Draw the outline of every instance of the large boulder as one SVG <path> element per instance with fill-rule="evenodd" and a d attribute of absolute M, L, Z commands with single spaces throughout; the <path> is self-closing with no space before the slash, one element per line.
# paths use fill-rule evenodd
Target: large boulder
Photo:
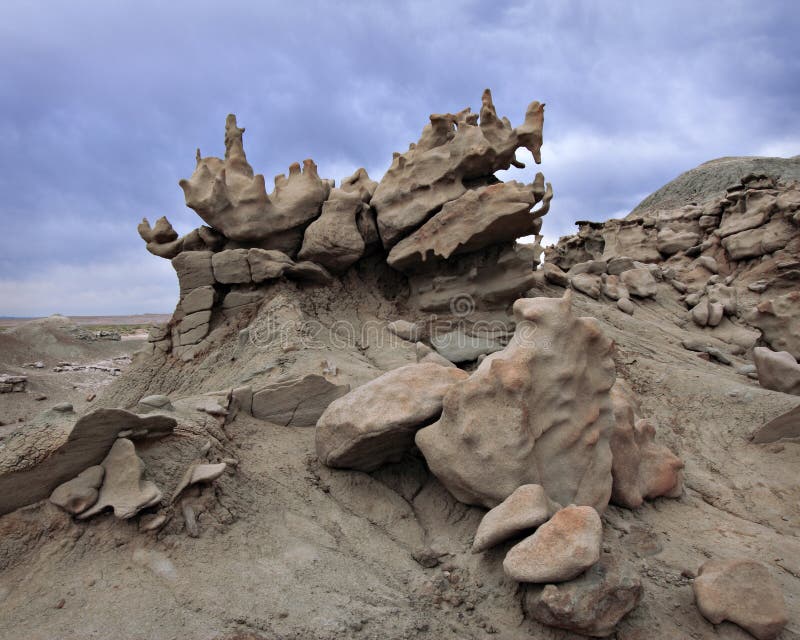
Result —
<path fill-rule="evenodd" d="M 652 499 L 659 496 L 679 497 L 683 491 L 682 461 L 666 447 L 655 442 L 655 428 L 649 421 L 636 418 L 638 403 L 630 386 L 623 380 L 618 378 L 610 391 L 614 408 L 615 424 L 610 440 L 612 455 L 612 471 L 613 481 L 611 501 L 617 505 L 629 508 L 635 508 L 641 505 L 645 499 Z"/>
<path fill-rule="evenodd" d="M 612 635 L 618 622 L 639 603 L 643 592 L 641 581 L 635 571 L 609 554 L 604 554 L 600 560 L 579 577 L 568 582 L 541 586 L 532 584 L 526 585 L 523 597 L 523 610 L 526 616 L 546 625 L 594 637 L 606 637 Z"/>
<path fill-rule="evenodd" d="M 714 624 L 719 624 L 725 620 L 735 623 L 760 640 L 772 640 L 778 636 L 788 621 L 786 608 L 780 587 L 762 563 L 740 558 L 728 560 L 711 560 L 702 565 L 693 583 L 693 589 L 698 608 L 704 617 Z"/>
<path fill-rule="evenodd" d="M 538 528 L 536 532 L 513 547 L 507 554 L 503 563 L 504 572 L 510 578 L 519 582 L 545 583 L 566 581 L 575 578 L 599 560 L 602 540 L 602 522 L 596 510 L 592 507 L 571 505 L 559 511 L 547 522 Z"/>
<path fill-rule="evenodd" d="M 621 282 L 627 289 L 632 296 L 643 298 L 654 297 L 657 292 L 657 283 L 650 270 L 646 268 L 636 268 L 622 272 L 619 277 Z"/>
<path fill-rule="evenodd" d="M 761 329 L 764 341 L 775 351 L 788 351 L 796 359 L 800 360 L 800 291 L 792 291 L 784 295 L 759 303 L 750 313 L 746 319 L 751 324 Z"/>
<path fill-rule="evenodd" d="M 472 553 L 479 553 L 523 532 L 534 529 L 548 520 L 558 508 L 547 496 L 543 488 L 539 485 L 522 485 L 500 504 L 486 513 L 480 523 L 475 535 L 472 548 Z"/>
<path fill-rule="evenodd" d="M 753 358 L 757 371 L 759 383 L 763 388 L 800 396 L 800 365 L 790 353 L 786 351 L 775 352 L 765 347 L 755 347 L 753 351 Z"/>
<path fill-rule="evenodd" d="M 441 420 L 417 432 L 416 442 L 433 472 L 459 501 L 493 508 L 523 484 L 540 484 L 555 503 L 592 505 L 602 512 L 611 494 L 611 453 L 608 441 L 615 420 L 609 391 L 615 379 L 612 341 L 603 335 L 595 319 L 574 317 L 571 308 L 572 292 L 568 289 L 563 298 L 522 298 L 512 305 L 517 328 L 507 347 L 486 357 L 469 379 L 456 383 L 445 396 Z"/>
<path fill-rule="evenodd" d="M 332 402 L 317 422 L 316 449 L 319 459 L 328 466 L 371 471 L 388 462 L 397 462 L 412 445 L 416 431 L 440 416 L 443 397 L 453 384 L 468 377 L 467 373 L 457 368 L 430 363 L 418 363 L 404 366 L 384 374 Z"/>

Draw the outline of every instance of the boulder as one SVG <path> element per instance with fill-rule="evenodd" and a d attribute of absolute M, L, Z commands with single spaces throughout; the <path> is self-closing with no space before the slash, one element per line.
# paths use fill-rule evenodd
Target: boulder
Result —
<path fill-rule="evenodd" d="M 284 273 L 288 278 L 318 285 L 330 285 L 333 281 L 333 277 L 323 266 L 309 261 L 301 261 L 287 266 Z"/>
<path fill-rule="evenodd" d="M 655 442 L 655 428 L 648 420 L 635 419 L 638 402 L 633 391 L 625 380 L 618 378 L 611 390 L 611 394 L 614 410 L 615 424 L 610 440 L 612 455 L 612 472 L 613 480 L 611 502 L 622 507 L 635 508 L 641 505 L 645 499 L 651 499 L 662 496 L 679 497 L 683 490 L 682 461 L 667 448 Z"/>
<path fill-rule="evenodd" d="M 574 289 L 595 299 L 599 299 L 601 291 L 601 280 L 599 276 L 586 273 L 580 273 L 570 278 L 570 283 Z"/>
<path fill-rule="evenodd" d="M 199 462 L 195 462 L 188 467 L 177 486 L 173 492 L 170 502 L 173 503 L 183 490 L 192 485 L 200 483 L 207 483 L 219 478 L 225 471 L 228 465 L 224 462 L 214 464 L 210 464 Z"/>
<path fill-rule="evenodd" d="M 634 268 L 634 259 L 626 256 L 615 256 L 609 258 L 607 262 L 607 274 L 619 276 L 623 272 Z"/>
<path fill-rule="evenodd" d="M 172 411 L 174 408 L 169 397 L 162 394 L 154 394 L 142 398 L 139 401 L 136 408 L 138 413 L 148 413 L 156 411 Z"/>
<path fill-rule="evenodd" d="M 713 274 L 717 274 L 719 270 L 717 262 L 712 256 L 700 256 L 695 260 L 695 264 L 702 267 L 708 271 Z"/>
<path fill-rule="evenodd" d="M 215 280 L 220 283 L 227 284 L 241 284 L 251 282 L 251 277 L 247 249 L 231 249 L 212 254 L 212 266 Z"/>
<path fill-rule="evenodd" d="M 771 640 L 778 637 L 788 621 L 786 608 L 780 587 L 763 564 L 744 558 L 726 560 L 709 560 L 702 565 L 693 583 L 695 599 L 701 614 L 713 624 L 719 624 L 726 620 L 738 625 L 760 640 Z"/>
<path fill-rule="evenodd" d="M 467 373 L 459 369 L 431 363 L 418 363 L 404 366 L 388 372 L 333 401 L 318 420 L 316 432 L 316 450 L 320 461 L 329 466 L 371 471 L 388 462 L 396 462 L 413 446 L 414 435 L 419 428 L 438 418 L 441 412 L 443 397 L 453 384 L 468 377 Z"/>
<path fill-rule="evenodd" d="M 795 233 L 790 223 L 782 219 L 775 219 L 763 227 L 752 229 L 731 235 L 721 241 L 731 259 L 736 261 L 757 257 L 774 252 L 784 247 Z"/>
<path fill-rule="evenodd" d="M 788 351 L 796 359 L 800 359 L 800 291 L 792 291 L 784 295 L 760 303 L 750 312 L 746 318 L 748 322 L 761 330 L 763 339 L 774 351 Z"/>
<path fill-rule="evenodd" d="M 120 519 L 129 519 L 141 510 L 159 503 L 162 496 L 161 492 L 155 484 L 144 479 L 144 464 L 136 454 L 134 442 L 126 438 L 118 438 L 113 445 L 102 463 L 105 473 L 99 496 L 94 505 L 79 515 L 79 519 L 86 519 L 108 508 L 112 508 L 116 517 Z"/>
<path fill-rule="evenodd" d="M 569 279 L 565 272 L 552 262 L 545 262 L 542 267 L 545 279 L 550 283 L 565 288 L 569 285 Z"/>
<path fill-rule="evenodd" d="M 517 328 L 507 348 L 486 357 L 468 379 L 454 384 L 445 397 L 441 419 L 418 432 L 415 440 L 433 473 L 459 501 L 494 508 L 522 484 L 541 484 L 550 498 L 558 503 L 592 505 L 602 512 L 611 493 L 611 454 L 608 442 L 614 419 L 609 391 L 614 381 L 613 342 L 603 335 L 595 319 L 574 317 L 571 308 L 572 291 L 567 290 L 563 298 L 522 298 L 512 305 Z"/>
<path fill-rule="evenodd" d="M 753 359 L 757 370 L 759 383 L 764 388 L 794 395 L 800 395 L 800 365 L 790 353 L 785 351 L 776 352 L 764 347 L 755 347 L 753 351 Z"/>
<path fill-rule="evenodd" d="M 510 578 L 519 582 L 547 583 L 568 581 L 576 577 L 599 561 L 602 539 L 602 525 L 600 517 L 593 507 L 571 505 L 559 511 L 548 521 L 539 527 L 536 532 L 513 547 L 507 554 L 503 563 L 504 572 Z"/>
<path fill-rule="evenodd" d="M 213 285 L 215 281 L 212 265 L 212 253 L 208 251 L 184 251 L 173 258 L 171 262 L 178 276 L 180 293 L 183 297 L 194 289 Z"/>
<path fill-rule="evenodd" d="M 559 507 L 548 498 L 544 490 L 540 485 L 528 484 L 517 488 L 508 498 L 485 514 L 479 525 L 475 535 L 472 547 L 472 553 L 479 553 L 526 531 L 534 529 L 548 520 Z"/>
<path fill-rule="evenodd" d="M 336 385 L 320 375 L 312 374 L 301 377 L 275 383 L 254 391 L 252 402 L 252 413 L 254 417 L 284 426 L 303 427 L 313 427 L 329 404 L 349 392 L 349 385 Z"/>
<path fill-rule="evenodd" d="M 415 354 L 418 363 L 426 362 L 430 362 L 449 367 L 457 367 L 454 363 L 448 360 L 427 345 L 421 342 L 417 342 L 415 345 Z"/>
<path fill-rule="evenodd" d="M 607 262 L 604 260 L 590 260 L 574 264 L 568 271 L 568 276 L 575 276 L 581 274 L 594 274 L 598 275 L 605 274 L 607 269 Z"/>
<path fill-rule="evenodd" d="M 630 298 L 626 297 L 620 297 L 617 301 L 617 305 L 618 309 L 629 315 L 633 315 L 635 308 Z"/>
<path fill-rule="evenodd" d="M 568 582 L 543 586 L 535 585 L 525 585 L 523 599 L 523 609 L 525 616 L 546 625 L 593 637 L 607 637 L 613 634 L 617 625 L 623 617 L 635 608 L 641 599 L 643 591 L 641 581 L 633 568 L 605 553 L 602 558 L 582 575 Z"/>
<path fill-rule="evenodd" d="M 603 278 L 601 289 L 603 294 L 607 297 L 613 300 L 618 300 L 621 298 L 629 298 L 629 293 L 626 287 L 621 284 L 617 275 L 608 275 Z"/>
<path fill-rule="evenodd" d="M 58 486 L 50 496 L 50 501 L 73 515 L 81 513 L 96 503 L 99 495 L 99 489 L 103 481 L 105 470 L 102 465 L 94 465 L 80 473 L 77 477 Z"/>
<path fill-rule="evenodd" d="M 488 333 L 473 335 L 462 328 L 457 328 L 450 331 L 442 332 L 435 332 L 430 338 L 431 346 L 442 356 L 449 361 L 456 363 L 475 361 L 479 356 L 499 351 L 505 346 L 506 342 L 504 338 Z"/>
<path fill-rule="evenodd" d="M 752 435 L 752 441 L 757 444 L 762 444 L 774 442 L 784 438 L 800 438 L 800 404 L 797 407 L 779 416 L 758 428 Z"/>
<path fill-rule="evenodd" d="M 687 249 L 697 244 L 701 239 L 700 234 L 686 230 L 675 231 L 669 228 L 664 228 L 659 231 L 657 235 L 656 244 L 658 250 L 662 255 L 670 256 Z"/>
<path fill-rule="evenodd" d="M 180 306 L 184 313 L 188 315 L 200 311 L 211 310 L 216 300 L 216 294 L 215 289 L 211 286 L 203 286 L 192 290 L 188 294 L 181 299 Z"/>
<path fill-rule="evenodd" d="M 653 275 L 649 269 L 645 268 L 635 268 L 622 272 L 619 277 L 621 282 L 626 288 L 632 296 L 643 298 L 654 297 L 657 292 L 657 284 Z"/>
<path fill-rule="evenodd" d="M 412 342 L 417 342 L 419 338 L 419 329 L 416 324 L 405 320 L 400 319 L 392 322 L 387 325 L 387 329 L 393 334 L 404 340 Z"/>
<path fill-rule="evenodd" d="M 5 441 L 6 447 L 0 450 L 0 515 L 49 497 L 58 486 L 74 478 L 90 467 L 101 463 L 120 433 L 128 433 L 130 438 L 142 438 L 159 437 L 171 433 L 177 424 L 175 419 L 164 415 L 141 416 L 119 409 L 99 409 L 80 418 L 65 435 L 49 426 L 31 426 L 12 435 Z"/>

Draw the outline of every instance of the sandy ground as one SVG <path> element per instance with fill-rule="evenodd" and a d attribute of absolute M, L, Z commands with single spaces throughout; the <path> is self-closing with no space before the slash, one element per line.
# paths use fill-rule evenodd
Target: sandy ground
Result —
<path fill-rule="evenodd" d="M 158 535 L 140 533 L 135 523 L 101 515 L 88 523 L 74 521 L 46 502 L 1 518 L 0 522 L 0 638 L 23 637 L 31 640 L 109 638 L 132 639 L 309 638 L 509 638 L 574 639 L 580 636 L 547 628 L 522 618 L 519 587 L 504 578 L 500 564 L 511 542 L 481 555 L 470 554 L 471 539 L 484 510 L 458 504 L 428 472 L 418 454 L 371 474 L 328 470 L 315 460 L 312 429 L 287 429 L 241 416 L 225 428 L 223 447 L 239 464 L 197 497 L 204 502 L 199 538 L 187 537 L 179 515 Z M 574 304 L 582 314 L 596 316 L 617 344 L 618 373 L 630 380 L 643 402 L 643 413 L 658 425 L 660 438 L 686 461 L 687 490 L 679 500 L 659 499 L 634 511 L 611 507 L 605 515 L 605 550 L 638 569 L 646 592 L 640 606 L 619 625 L 617 640 L 750 638 L 728 622 L 715 627 L 702 618 L 694 604 L 690 576 L 706 559 L 744 556 L 764 562 L 783 589 L 791 620 L 781 640 L 800 639 L 800 485 L 800 444 L 793 442 L 753 445 L 748 436 L 763 423 L 799 404 L 796 397 L 764 390 L 732 368 L 701 359 L 679 345 L 688 332 L 669 320 L 683 315 L 673 296 L 637 304 L 633 318 L 577 293 Z M 175 436 L 182 458 L 189 460 L 204 438 Z M 427 569 L 413 558 L 436 552 L 441 564 Z M 140 452 L 149 469 L 159 467 L 155 448 Z M 544 288 L 545 295 L 561 295 L 563 290 Z"/>

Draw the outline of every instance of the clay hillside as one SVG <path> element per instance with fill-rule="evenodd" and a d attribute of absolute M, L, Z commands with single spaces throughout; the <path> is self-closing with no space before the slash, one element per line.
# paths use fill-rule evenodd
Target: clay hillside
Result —
<path fill-rule="evenodd" d="M 246 160 L 244 129 L 231 114 L 224 125 L 224 157 L 197 154 L 194 172 L 179 185 L 203 224 L 180 238 L 166 217 L 138 228 L 147 251 L 173 264 L 181 294 L 169 323 L 153 327 L 130 365 L 88 401 L 46 410 L 0 431 L 0 638 L 194 638 L 203 640 L 481 638 L 569 640 L 586 636 L 625 639 L 800 638 L 800 250 L 800 158 L 723 158 L 689 171 L 644 200 L 625 219 L 578 223 L 578 232 L 547 248 L 516 240 L 539 235 L 558 193 L 539 172 L 531 184 L 496 179 L 497 171 L 521 166 L 515 151 L 525 147 L 542 164 L 544 105 L 533 101 L 514 123 L 498 114 L 487 89 L 478 110 L 436 114 L 377 182 L 362 169 L 338 182 L 320 176 L 312 159 L 295 164 L 270 187 Z M 8 370 L 45 357 L 22 346 L 3 363 Z M 31 392 L 9 377 L 0 379 L 1 399 Z"/>

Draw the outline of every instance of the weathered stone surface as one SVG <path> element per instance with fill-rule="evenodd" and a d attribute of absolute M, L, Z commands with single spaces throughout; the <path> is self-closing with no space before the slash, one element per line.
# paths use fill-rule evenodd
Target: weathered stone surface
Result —
<path fill-rule="evenodd" d="M 471 252 L 499 243 L 538 233 L 541 223 L 536 220 L 546 212 L 553 194 L 549 182 L 545 191 L 543 174 L 539 173 L 534 183 L 526 185 L 514 181 L 494 184 L 468 191 L 458 198 L 446 203 L 440 212 L 435 215 L 416 231 L 396 244 L 389 253 L 387 263 L 398 270 L 409 270 L 428 260 L 446 259 L 455 254 Z M 543 200 L 543 206 L 538 210 L 530 211 L 534 204 Z"/>
<path fill-rule="evenodd" d="M 601 275 L 606 273 L 608 263 L 604 260 L 597 260 L 593 259 L 578 263 L 573 265 L 567 272 L 569 276 L 575 276 L 581 274 L 590 274 Z"/>
<path fill-rule="evenodd" d="M 421 342 L 417 342 L 415 345 L 415 353 L 418 363 L 426 362 L 430 362 L 444 366 L 451 367 L 457 367 L 454 363 L 445 358 L 437 352 L 427 345 Z"/>
<path fill-rule="evenodd" d="M 447 332 L 436 333 L 430 337 L 431 344 L 438 353 L 451 362 L 457 363 L 473 361 L 480 356 L 498 351 L 504 348 L 506 341 L 497 336 L 490 334 L 481 334 L 475 335 L 458 328 Z"/>
<path fill-rule="evenodd" d="M 536 532 L 513 547 L 507 554 L 503 563 L 504 572 L 510 578 L 519 582 L 547 583 L 571 580 L 596 563 L 599 559 L 602 540 L 602 523 L 596 510 L 592 507 L 571 505 L 559 511 L 548 521 L 539 527 Z"/>
<path fill-rule="evenodd" d="M 186 315 L 201 311 L 210 310 L 214 305 L 216 298 L 216 292 L 212 286 L 203 286 L 192 290 L 182 299 L 180 304 L 181 308 Z"/>
<path fill-rule="evenodd" d="M 210 321 L 212 313 L 210 309 L 204 311 L 200 311 L 186 315 L 180 322 L 178 326 L 179 333 L 185 333 L 202 325 L 208 325 Z"/>
<path fill-rule="evenodd" d="M 339 189 L 333 189 L 322 207 L 322 214 L 305 231 L 302 247 L 298 255 L 299 259 L 317 263 L 334 272 L 343 272 L 359 259 L 365 252 L 365 242 L 358 228 L 357 220 L 362 211 L 367 205 L 363 200 L 360 190 L 346 191 Z"/>
<path fill-rule="evenodd" d="M 649 421 L 635 419 L 638 402 L 633 391 L 625 380 L 618 378 L 610 391 L 614 409 L 615 424 L 610 440 L 612 455 L 612 472 L 613 480 L 611 500 L 614 504 L 629 508 L 635 508 L 641 505 L 645 499 L 652 499 L 660 496 L 679 497 L 683 491 L 682 461 L 667 448 L 655 442 L 655 429 Z"/>
<path fill-rule="evenodd" d="M 0 393 L 20 393 L 25 391 L 27 386 L 27 376 L 20 376 L 4 374 L 0 374 Z"/>
<path fill-rule="evenodd" d="M 800 359 L 800 291 L 793 291 L 781 296 L 760 303 L 747 315 L 747 322 L 761 329 L 764 341 L 775 351 L 788 351 L 796 359 Z"/>
<path fill-rule="evenodd" d="M 627 289 L 632 296 L 643 298 L 654 297 L 657 292 L 657 283 L 650 270 L 645 268 L 635 268 L 622 272 L 619 277 L 621 282 Z"/>
<path fill-rule="evenodd" d="M 321 265 L 308 261 L 303 261 L 287 266 L 285 271 L 285 275 L 290 278 L 313 284 L 322 285 L 329 285 L 333 280 L 332 275 Z"/>
<path fill-rule="evenodd" d="M 629 293 L 626 287 L 621 284 L 617 275 L 608 275 L 603 277 L 601 288 L 602 294 L 613 300 L 618 300 L 621 298 L 629 298 Z"/>
<path fill-rule="evenodd" d="M 629 315 L 633 315 L 635 309 L 634 305 L 631 300 L 627 297 L 620 297 L 617 301 L 617 305 L 618 309 Z"/>
<path fill-rule="evenodd" d="M 729 208 L 723 215 L 719 230 L 719 235 L 724 238 L 740 232 L 762 226 L 769 220 L 770 216 L 777 208 L 777 199 L 775 194 L 760 190 L 750 189 L 745 193 L 738 206 Z"/>
<path fill-rule="evenodd" d="M 215 281 L 212 266 L 212 253 L 207 251 L 184 251 L 171 260 L 172 264 L 177 273 L 181 295 L 185 295 L 194 289 L 200 287 L 213 285 Z"/>
<path fill-rule="evenodd" d="M 565 272 L 556 265 L 546 261 L 543 265 L 543 271 L 545 279 L 552 284 L 566 288 L 569 284 L 569 279 Z"/>
<path fill-rule="evenodd" d="M 586 273 L 581 273 L 570 278 L 570 282 L 573 288 L 578 291 L 595 299 L 599 299 L 601 291 L 601 280 L 599 276 Z"/>
<path fill-rule="evenodd" d="M 154 394 L 142 398 L 139 401 L 136 408 L 138 413 L 146 413 L 154 411 L 170 411 L 174 409 L 170 399 L 167 395 L 159 394 Z"/>
<path fill-rule="evenodd" d="M 256 304 L 260 303 L 264 298 L 264 292 L 261 290 L 232 290 L 223 298 L 222 305 L 222 309 L 233 309 L 247 305 Z"/>
<path fill-rule="evenodd" d="M 74 478 L 89 467 L 100 464 L 121 432 L 130 432 L 132 438 L 157 437 L 171 433 L 176 425 L 175 419 L 161 415 L 142 417 L 121 409 L 99 409 L 80 418 L 66 436 L 49 428 L 29 428 L 16 433 L 6 441 L 6 447 L 0 451 L 0 515 L 48 497 L 56 487 Z"/>
<path fill-rule="evenodd" d="M 780 587 L 772 577 L 768 569 L 761 563 L 742 558 L 727 560 L 711 560 L 704 563 L 693 583 L 693 588 L 698 608 L 704 617 L 714 624 L 719 624 L 725 620 L 735 623 L 760 640 L 771 640 L 777 637 L 788 622 L 786 608 Z"/>
<path fill-rule="evenodd" d="M 591 505 L 602 511 L 611 493 L 611 453 L 607 440 L 613 427 L 613 412 L 609 391 L 614 381 L 613 342 L 604 336 L 595 319 L 575 317 L 571 310 L 571 290 L 567 290 L 563 298 L 523 298 L 513 305 L 517 331 L 505 349 L 486 357 L 469 379 L 455 384 L 445 396 L 441 420 L 417 432 L 416 442 L 433 472 L 459 501 L 493 508 L 523 484 L 541 484 L 551 499 L 559 503 Z"/>
<path fill-rule="evenodd" d="M 419 329 L 416 324 L 403 319 L 399 319 L 389 323 L 386 328 L 393 334 L 402 339 L 413 342 L 417 342 L 419 337 Z"/>
<path fill-rule="evenodd" d="M 248 261 L 248 249 L 230 249 L 213 254 L 212 259 L 212 265 L 215 281 L 225 284 L 239 284 L 251 282 L 250 268 Z"/>
<path fill-rule="evenodd" d="M 173 492 L 170 502 L 173 503 L 180 494 L 188 487 L 195 484 L 211 482 L 220 477 L 225 471 L 228 465 L 224 462 L 213 464 L 196 462 L 188 467 L 178 484 Z"/>
<path fill-rule="evenodd" d="M 282 252 L 277 250 L 268 250 L 256 248 L 251 248 L 248 253 L 248 260 L 252 281 L 258 283 L 268 280 L 279 278 L 283 275 L 287 267 L 291 266 L 295 263 L 289 256 Z"/>
<path fill-rule="evenodd" d="M 646 228 L 639 220 L 624 221 L 616 220 L 610 220 L 598 231 L 593 232 L 602 238 L 602 253 L 599 257 L 610 262 L 614 257 L 623 256 L 628 257 L 634 260 L 646 263 L 660 261 L 662 257 L 656 246 L 656 228 Z"/>
<path fill-rule="evenodd" d="M 791 226 L 787 221 L 780 219 L 775 219 L 765 226 L 740 232 L 722 239 L 722 244 L 732 260 L 742 260 L 761 256 L 778 250 L 785 246 L 794 233 Z"/>
<path fill-rule="evenodd" d="M 776 352 L 764 347 L 755 347 L 753 351 L 753 359 L 757 370 L 759 383 L 764 388 L 800 396 L 800 365 L 790 353 L 785 351 Z"/>
<path fill-rule="evenodd" d="M 187 330 L 184 332 L 180 333 L 179 340 L 179 345 L 184 346 L 196 344 L 202 340 L 209 332 L 209 323 L 204 323 Z M 210 312 L 198 312 L 198 314 L 193 314 L 191 315 L 210 314 Z"/>
<path fill-rule="evenodd" d="M 512 129 L 508 120 L 498 118 L 492 101 L 491 92 L 487 89 L 483 94 L 480 114 L 471 114 L 469 107 L 456 114 L 434 114 L 423 130 L 420 140 L 405 153 L 397 155 L 372 196 L 371 203 L 376 210 L 379 232 L 385 247 L 389 248 L 428 219 L 430 215 L 448 202 L 456 199 L 468 190 L 463 182 L 492 176 L 495 171 L 519 165 L 514 156 L 516 149 L 524 147 L 532 151 L 536 164 L 541 162 L 540 152 L 545 105 L 535 102 L 529 104 L 523 125 Z"/>
<path fill-rule="evenodd" d="M 685 250 L 699 243 L 701 239 L 700 234 L 688 230 L 676 231 L 669 228 L 665 228 L 658 231 L 656 245 L 659 252 L 664 255 L 669 256 Z"/>
<path fill-rule="evenodd" d="M 245 130 L 237 126 L 235 115 L 230 114 L 226 119 L 225 134 L 225 160 L 213 157 L 202 158 L 198 149 L 196 169 L 190 179 L 179 181 L 184 192 L 187 206 L 195 210 L 201 218 L 228 238 L 239 242 L 258 241 L 303 227 L 319 215 L 323 203 L 329 194 L 331 186 L 328 181 L 320 179 L 316 166 L 310 159 L 304 161 L 302 171 L 299 163 L 290 165 L 288 178 L 282 174 L 275 178 L 275 190 L 267 195 L 263 174 L 255 175 L 247 160 L 243 147 L 242 136 Z"/>
<path fill-rule="evenodd" d="M 608 259 L 607 264 L 607 274 L 619 276 L 623 272 L 634 268 L 634 259 L 626 256 L 615 256 Z"/>
<path fill-rule="evenodd" d="M 304 377 L 278 382 L 254 391 L 252 403 L 252 413 L 254 417 L 285 426 L 302 427 L 314 426 L 324 411 L 331 402 L 349 392 L 349 385 L 337 385 L 330 382 L 321 375 L 311 374 Z"/>
<path fill-rule="evenodd" d="M 329 466 L 371 471 L 388 462 L 396 462 L 413 446 L 415 431 L 440 416 L 443 397 L 453 384 L 468 377 L 467 373 L 456 368 L 429 363 L 419 363 L 401 367 L 388 372 L 333 401 L 324 412 L 317 423 L 316 438 L 316 450 L 320 461 Z"/>
<path fill-rule="evenodd" d="M 600 560 L 577 579 L 565 583 L 540 586 L 526 584 L 523 599 L 523 610 L 526 616 L 546 625 L 594 637 L 606 637 L 613 634 L 616 626 L 624 616 L 635 608 L 640 600 L 643 592 L 641 581 L 633 568 L 606 553 Z"/>
<path fill-rule="evenodd" d="M 112 508 L 116 517 L 122 519 L 131 518 L 142 509 L 152 506 L 161 501 L 162 493 L 155 484 L 144 479 L 144 464 L 136 454 L 134 442 L 126 438 L 120 438 L 116 440 L 102 463 L 105 474 L 98 498 L 93 506 L 79 515 L 79 519 L 86 519 L 108 508 Z"/>
<path fill-rule="evenodd" d="M 103 466 L 98 465 L 87 468 L 75 478 L 60 485 L 54 490 L 50 497 L 50 501 L 73 515 L 81 513 L 96 503 L 99 495 L 99 489 L 103 481 L 105 470 Z"/>
<path fill-rule="evenodd" d="M 717 274 L 719 270 L 719 267 L 716 259 L 711 256 L 706 255 L 698 257 L 694 263 L 704 268 L 708 271 L 713 274 Z"/>
<path fill-rule="evenodd" d="M 472 547 L 472 553 L 479 553 L 528 530 L 534 529 L 545 522 L 560 508 L 548 498 L 544 490 L 540 485 L 528 484 L 517 488 L 508 498 L 485 514 L 476 532 Z"/>

